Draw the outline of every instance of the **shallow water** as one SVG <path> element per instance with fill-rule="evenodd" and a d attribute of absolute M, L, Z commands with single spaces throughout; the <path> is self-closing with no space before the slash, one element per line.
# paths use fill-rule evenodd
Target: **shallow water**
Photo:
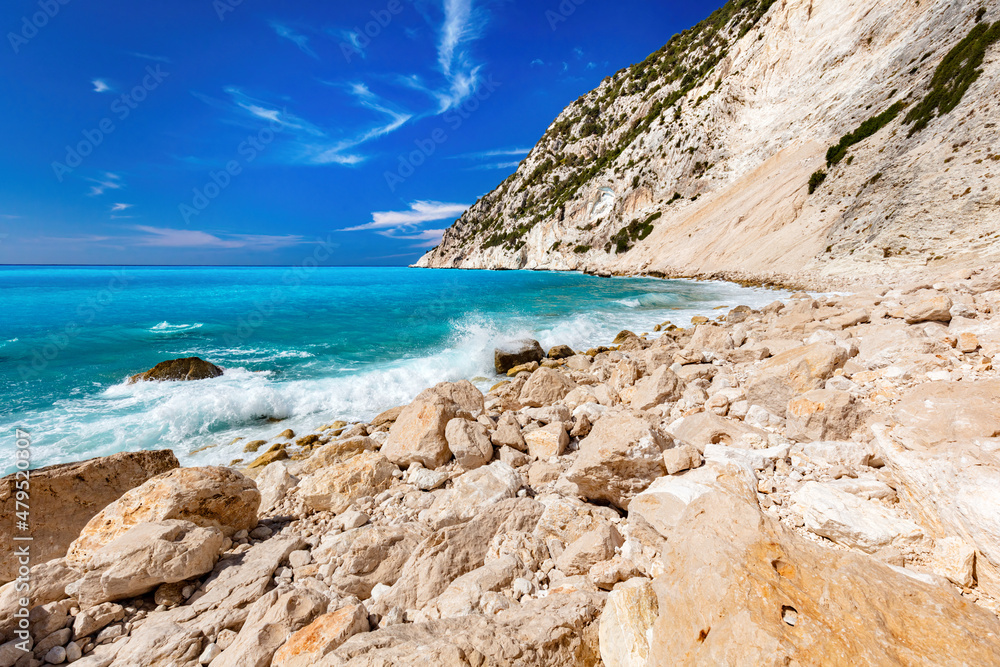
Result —
<path fill-rule="evenodd" d="M 267 438 L 286 428 L 309 430 L 335 419 L 361 420 L 412 399 L 421 390 L 442 380 L 473 379 L 483 389 L 493 384 L 492 351 L 499 342 L 529 335 L 546 346 L 565 343 L 579 349 L 607 343 L 624 327 L 641 333 L 666 320 L 686 326 L 694 314 L 710 314 L 718 306 L 763 305 L 784 295 L 773 290 L 743 288 L 727 283 L 596 277 L 571 273 L 426 270 L 399 268 L 220 268 L 0 267 L 0 369 L 6 379 L 0 392 L 0 452 L 13 451 L 16 426 L 33 433 L 33 467 L 138 449 L 172 448 L 185 465 L 224 463 L 242 456 L 241 444 L 229 444 L 235 437 Z M 165 359 L 196 355 L 226 368 L 223 377 L 191 383 L 125 383 L 127 378 Z M 4 460 L 0 469 L 9 473 L 12 462 Z M 191 455 L 207 445 L 219 445 Z"/>

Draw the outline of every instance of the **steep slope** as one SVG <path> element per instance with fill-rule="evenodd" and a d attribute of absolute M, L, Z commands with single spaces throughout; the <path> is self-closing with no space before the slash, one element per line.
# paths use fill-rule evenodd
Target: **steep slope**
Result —
<path fill-rule="evenodd" d="M 697 26 L 676 36 L 647 60 L 615 74 L 562 112 L 517 170 L 495 190 L 482 198 L 446 232 L 441 244 L 421 259 L 417 266 L 436 267 L 582 270 L 599 273 L 639 273 L 821 282 L 835 277 L 856 278 L 912 272 L 936 273 L 991 263 L 1000 258 L 1000 195 L 992 178 L 1000 170 L 997 122 L 1000 91 L 1000 10 L 997 6 L 939 0 L 734 0 Z"/>

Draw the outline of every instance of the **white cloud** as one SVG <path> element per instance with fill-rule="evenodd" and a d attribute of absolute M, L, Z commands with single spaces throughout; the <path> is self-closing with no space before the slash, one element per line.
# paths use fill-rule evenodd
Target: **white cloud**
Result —
<path fill-rule="evenodd" d="M 298 245 L 304 242 L 304 237 L 296 235 L 287 235 L 281 236 L 234 234 L 217 235 L 202 231 L 166 228 L 137 225 L 133 228 L 147 235 L 134 240 L 136 245 L 174 248 L 181 248 L 250 249 L 267 250 Z"/>
<path fill-rule="evenodd" d="M 94 92 L 101 93 L 108 92 L 112 90 L 108 83 L 101 79 L 95 79 L 91 82 L 94 87 Z"/>
<path fill-rule="evenodd" d="M 385 211 L 372 213 L 372 222 L 362 225 L 344 229 L 340 231 L 352 231 L 390 229 L 402 229 L 411 228 L 424 222 L 438 221 L 457 218 L 469 208 L 467 204 L 447 203 L 423 200 L 411 202 L 409 211 Z"/>
<path fill-rule="evenodd" d="M 160 56 L 154 55 L 138 52 L 131 52 L 129 55 L 139 58 L 148 60 L 156 62 L 169 63 L 173 62 L 168 58 L 164 56 Z"/>
<path fill-rule="evenodd" d="M 442 236 L 446 229 L 432 229 L 430 230 L 424 230 L 414 233 L 408 233 L 400 234 L 393 230 L 378 231 L 377 233 L 388 238 L 403 240 L 414 240 L 421 242 L 412 246 L 417 248 L 428 247 L 433 247 L 440 243 Z"/>
<path fill-rule="evenodd" d="M 531 67 L 542 66 L 546 65 L 544 64 L 546 63 L 542 60 L 537 58 L 533 60 L 532 60 L 530 64 Z"/>
<path fill-rule="evenodd" d="M 134 205 L 123 203 L 116 203 L 112 205 L 111 211 L 114 212 L 124 211 L 125 210 L 132 207 Z"/>
<path fill-rule="evenodd" d="M 103 195 L 106 190 L 111 189 L 120 189 L 124 186 L 119 175 L 113 173 L 107 172 L 102 179 L 86 178 L 97 185 L 91 186 L 91 190 L 88 196 L 98 196 Z"/>
<path fill-rule="evenodd" d="M 444 20 L 440 32 L 438 47 L 438 64 L 449 85 L 448 93 L 442 96 L 441 113 L 457 106 L 475 92 L 478 85 L 479 74 L 481 67 L 473 62 L 471 56 L 464 47 L 479 38 L 487 23 L 483 14 L 475 9 L 472 0 L 444 0 Z"/>
<path fill-rule="evenodd" d="M 476 171 L 485 170 L 495 170 L 516 168 L 520 165 L 520 161 L 508 161 L 506 162 L 499 162 L 476 165 L 468 168 L 468 170 Z"/>
<path fill-rule="evenodd" d="M 319 61 L 319 56 L 309 47 L 309 39 L 304 35 L 297 33 L 289 27 L 274 21 L 269 22 L 269 24 L 279 37 L 287 39 L 292 42 L 304 53 Z"/>
<path fill-rule="evenodd" d="M 532 148 L 520 148 L 496 149 L 479 152 L 450 156 L 454 159 L 483 159 L 495 157 L 516 156 L 520 156 L 527 155 L 532 150 Z"/>

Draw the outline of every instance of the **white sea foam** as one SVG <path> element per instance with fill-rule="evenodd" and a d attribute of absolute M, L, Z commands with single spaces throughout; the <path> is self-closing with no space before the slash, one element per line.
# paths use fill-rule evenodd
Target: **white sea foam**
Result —
<path fill-rule="evenodd" d="M 203 323 L 183 324 L 172 324 L 166 321 L 163 321 L 149 329 L 149 331 L 159 334 L 171 334 L 182 333 L 195 330 L 204 326 Z"/>

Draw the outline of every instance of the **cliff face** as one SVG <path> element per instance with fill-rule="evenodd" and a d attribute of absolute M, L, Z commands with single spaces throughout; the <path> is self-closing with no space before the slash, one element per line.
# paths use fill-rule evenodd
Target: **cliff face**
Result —
<path fill-rule="evenodd" d="M 935 0 L 743 0 L 730 3 L 641 63 L 616 73 L 562 112 L 514 174 L 473 206 L 445 234 L 441 244 L 418 261 L 424 267 L 584 270 L 589 272 L 741 277 L 766 280 L 894 275 L 901 271 L 936 273 L 995 262 L 1000 254 L 1000 180 L 997 103 L 1000 93 L 1000 9 L 996 5 Z"/>

